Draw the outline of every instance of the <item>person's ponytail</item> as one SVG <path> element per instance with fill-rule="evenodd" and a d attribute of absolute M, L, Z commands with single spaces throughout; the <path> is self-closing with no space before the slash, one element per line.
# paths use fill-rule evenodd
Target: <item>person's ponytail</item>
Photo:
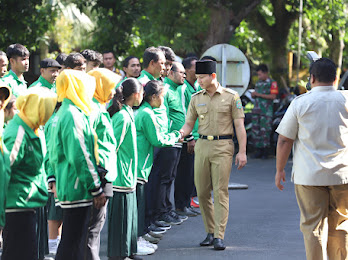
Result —
<path fill-rule="evenodd" d="M 129 98 L 135 93 L 139 93 L 142 87 L 142 86 L 138 80 L 134 78 L 129 78 L 124 81 L 121 84 L 116 90 L 116 94 L 114 96 L 112 100 L 112 104 L 108 109 L 111 118 L 115 113 L 116 113 L 120 111 L 123 105 L 127 100 Z"/>
<path fill-rule="evenodd" d="M 112 100 L 112 104 L 107 110 L 109 113 L 110 117 L 111 117 L 116 113 L 120 111 L 122 107 L 124 102 L 124 98 L 122 89 L 123 89 L 122 85 L 116 89 L 116 92 Z"/>
<path fill-rule="evenodd" d="M 159 96 L 163 90 L 164 89 L 164 85 L 163 82 L 156 80 L 151 80 L 145 85 L 144 90 L 144 98 L 142 102 L 142 105 L 145 101 L 149 103 L 150 103 L 153 95 Z"/>

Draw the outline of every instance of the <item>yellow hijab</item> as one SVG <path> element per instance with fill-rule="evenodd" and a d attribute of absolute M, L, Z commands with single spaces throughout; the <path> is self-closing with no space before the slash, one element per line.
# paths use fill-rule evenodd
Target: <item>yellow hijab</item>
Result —
<path fill-rule="evenodd" d="M 2 139 L 2 136 L 4 124 L 4 118 L 5 118 L 4 114 L 4 110 L 11 98 L 12 94 L 11 88 L 9 87 L 4 83 L 0 80 L 0 89 L 4 88 L 8 90 L 8 94 L 9 93 L 7 97 L 4 101 L 2 107 L 1 109 L 0 107 L 0 150 L 3 155 Z"/>
<path fill-rule="evenodd" d="M 113 72 L 107 69 L 103 68 L 99 68 L 88 72 L 89 75 L 94 77 L 96 80 L 96 88 L 94 93 L 94 97 L 97 101 L 103 105 L 104 105 L 109 101 L 109 97 L 113 90 L 121 79 L 121 76 L 120 76 Z"/>
<path fill-rule="evenodd" d="M 65 97 L 70 100 L 78 107 L 88 116 L 92 110 L 92 98 L 95 91 L 96 85 L 95 78 L 90 76 L 86 73 L 78 70 L 64 69 L 57 78 L 56 82 L 56 86 L 58 98 L 58 102 L 62 102 Z"/>
<path fill-rule="evenodd" d="M 38 128 L 46 123 L 53 113 L 57 102 L 57 95 L 49 90 L 39 87 L 32 87 L 25 91 L 22 95 L 17 98 L 16 102 L 16 106 L 19 111 L 18 115 L 25 123 L 37 133 Z"/>

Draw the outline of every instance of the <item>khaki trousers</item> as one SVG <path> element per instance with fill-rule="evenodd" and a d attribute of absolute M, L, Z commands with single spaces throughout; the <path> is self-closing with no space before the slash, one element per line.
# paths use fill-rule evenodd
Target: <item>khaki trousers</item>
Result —
<path fill-rule="evenodd" d="M 206 233 L 214 233 L 214 237 L 223 239 L 228 219 L 229 207 L 229 197 L 228 186 L 232 163 L 234 148 L 233 140 L 215 140 L 211 141 L 202 139 L 199 139 L 195 146 L 195 153 L 194 178 L 201 211 Z M 214 193 L 214 206 L 211 197 L 211 193 L 212 189 Z"/>
<path fill-rule="evenodd" d="M 317 260 L 326 259 L 335 260 L 348 259 L 348 234 L 348 184 L 343 185 L 327 186 L 313 186 L 295 185 L 295 191 L 298 203 L 301 213 L 300 227 L 303 234 L 306 251 L 307 260 Z"/>

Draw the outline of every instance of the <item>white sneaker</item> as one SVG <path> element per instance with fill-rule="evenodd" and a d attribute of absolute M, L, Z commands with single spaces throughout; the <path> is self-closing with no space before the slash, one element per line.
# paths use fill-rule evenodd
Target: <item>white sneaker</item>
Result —
<path fill-rule="evenodd" d="M 154 253 L 155 251 L 155 249 L 149 247 L 143 242 L 138 240 L 137 245 L 137 251 L 136 255 L 149 255 Z"/>
<path fill-rule="evenodd" d="M 144 243 L 145 245 L 146 246 L 152 248 L 156 251 L 158 248 L 159 247 L 155 244 L 152 244 L 152 243 L 146 240 L 142 237 L 139 237 L 138 240 L 138 242 Z"/>

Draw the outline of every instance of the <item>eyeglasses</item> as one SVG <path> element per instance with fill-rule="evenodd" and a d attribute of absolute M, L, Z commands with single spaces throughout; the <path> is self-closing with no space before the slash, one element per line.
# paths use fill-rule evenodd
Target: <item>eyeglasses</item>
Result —
<path fill-rule="evenodd" d="M 174 72 L 180 73 L 181 75 L 185 75 L 186 77 L 186 72 L 176 71 L 178 70 L 171 70 Z"/>

